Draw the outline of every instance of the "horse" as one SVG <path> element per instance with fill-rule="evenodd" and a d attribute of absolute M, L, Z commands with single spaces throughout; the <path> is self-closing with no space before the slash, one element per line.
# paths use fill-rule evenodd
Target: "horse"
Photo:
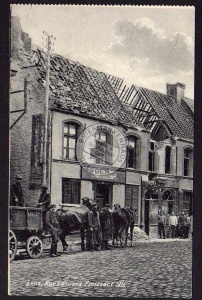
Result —
<path fill-rule="evenodd" d="M 60 229 L 59 237 L 62 243 L 63 249 L 63 251 L 67 251 L 68 245 L 66 242 L 65 237 L 73 232 L 78 231 L 80 231 L 81 243 L 81 248 L 84 252 L 85 248 L 84 241 L 86 237 L 86 245 L 87 251 L 92 246 L 88 244 L 90 240 L 91 233 L 88 224 L 89 226 L 90 220 L 90 216 L 91 212 L 90 211 L 86 206 L 82 205 L 79 206 L 76 206 L 66 207 L 62 209 L 59 209 L 55 212 L 57 212 Z M 89 209 L 93 203 L 94 202 L 89 202 Z"/>
<path fill-rule="evenodd" d="M 123 208 L 118 204 L 114 204 L 114 208 L 112 213 L 113 227 L 113 240 L 112 244 L 115 245 L 115 241 L 116 239 L 116 244 L 118 244 L 118 240 L 119 238 L 121 248 L 122 247 L 124 247 L 123 244 L 123 240 L 122 235 L 125 231 L 125 246 L 127 246 L 128 235 L 128 231 L 130 227 L 130 245 L 132 246 L 133 235 L 134 223 L 135 223 L 134 219 L 134 215 L 131 206 L 126 206 Z"/>

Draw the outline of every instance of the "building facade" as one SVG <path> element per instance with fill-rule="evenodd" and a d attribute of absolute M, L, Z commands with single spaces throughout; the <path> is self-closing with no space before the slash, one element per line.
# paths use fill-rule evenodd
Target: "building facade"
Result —
<path fill-rule="evenodd" d="M 178 213 L 185 210 L 192 214 L 193 192 L 193 116 L 184 106 L 183 94 L 184 88 L 183 84 L 168 85 L 166 95 L 134 86 L 126 87 L 121 79 L 110 76 L 79 64 L 57 55 L 51 55 L 50 64 L 50 94 L 49 98 L 47 156 L 45 162 L 43 158 L 44 136 L 44 109 L 46 66 L 46 56 L 38 47 L 31 49 L 31 42 L 29 36 L 22 32 L 19 19 L 14 17 L 11 24 L 11 32 L 15 32 L 11 49 L 12 60 L 11 64 L 10 129 L 10 179 L 12 183 L 17 172 L 23 176 L 22 186 L 25 193 L 25 206 L 36 206 L 39 197 L 40 189 L 43 179 L 43 166 L 47 165 L 47 184 L 51 193 L 52 202 L 56 204 L 58 208 L 67 205 L 78 205 L 84 196 L 94 199 L 100 207 L 107 206 L 111 209 L 114 204 L 131 205 L 134 211 L 136 225 L 142 228 L 150 235 L 156 235 L 156 220 L 159 209 L 163 209 L 168 217 L 172 210 Z M 101 147 L 99 155 L 95 155 L 94 149 L 88 149 L 87 157 L 88 163 L 92 170 L 99 170 L 99 175 L 91 172 L 78 160 L 78 156 L 83 150 L 78 148 L 78 140 L 81 135 L 94 125 L 96 129 L 91 138 L 93 143 Z M 109 127 L 118 131 L 123 137 L 125 145 L 125 158 L 122 164 L 117 167 L 117 162 L 110 159 L 109 148 L 119 151 L 114 137 L 105 130 Z"/>

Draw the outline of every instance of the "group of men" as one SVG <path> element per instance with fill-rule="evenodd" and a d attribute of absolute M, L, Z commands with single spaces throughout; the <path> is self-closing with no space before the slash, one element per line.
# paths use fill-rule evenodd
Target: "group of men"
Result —
<path fill-rule="evenodd" d="M 99 210 L 99 206 L 95 203 L 90 203 L 90 199 L 88 197 L 84 197 L 83 199 L 82 197 L 82 205 L 84 205 L 88 210 L 88 222 L 86 230 L 86 248 L 84 244 L 81 244 L 81 248 L 83 251 L 88 250 L 86 251 L 91 251 L 110 250 L 108 243 L 110 239 L 112 224 L 111 214 L 108 207 L 105 207 L 101 209 L 103 210 Z M 81 238 L 81 240 L 85 240 L 83 239 Z"/>
<path fill-rule="evenodd" d="M 104 208 L 100 211 L 96 203 L 90 203 L 90 199 L 87 197 L 82 198 L 82 206 L 86 209 L 88 216 L 88 221 L 81 229 L 81 239 L 82 241 L 86 240 L 86 244 L 81 243 L 81 247 L 82 251 L 90 251 L 109 250 L 108 244 L 110 237 L 110 233 L 112 225 L 111 215 L 108 208 Z M 61 256 L 57 251 L 57 245 L 59 237 L 61 230 L 58 220 L 58 216 L 55 210 L 56 205 L 51 204 L 51 197 L 48 191 L 48 187 L 44 185 L 41 186 L 41 191 L 37 206 L 42 209 L 42 217 L 44 228 L 42 235 L 46 235 L 47 231 L 51 234 L 52 238 L 50 253 L 51 257 Z M 11 187 L 11 206 L 24 206 L 24 199 L 23 192 L 21 184 L 22 176 L 18 175 L 16 177 L 16 181 Z"/>
<path fill-rule="evenodd" d="M 167 237 L 174 238 L 178 238 L 185 239 L 189 238 L 191 232 L 192 235 L 193 231 L 193 220 L 191 215 L 190 217 L 188 213 L 183 211 L 183 212 L 176 216 L 174 212 L 173 211 L 169 217 L 168 222 L 168 224 L 169 228 Z M 164 214 L 162 210 L 159 212 L 158 219 L 158 230 L 159 238 L 166 238 L 166 232 L 165 228 L 167 224 L 165 215 Z"/>

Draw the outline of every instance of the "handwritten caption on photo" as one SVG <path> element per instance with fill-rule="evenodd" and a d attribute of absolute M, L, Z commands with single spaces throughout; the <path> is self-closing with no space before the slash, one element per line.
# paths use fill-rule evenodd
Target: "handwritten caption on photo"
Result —
<path fill-rule="evenodd" d="M 80 287 L 126 287 L 126 283 L 125 281 L 111 282 L 113 281 L 99 282 L 93 282 L 89 281 L 81 282 L 77 282 L 59 281 L 51 281 L 47 280 L 44 282 L 27 280 L 26 286 L 39 287 Z"/>

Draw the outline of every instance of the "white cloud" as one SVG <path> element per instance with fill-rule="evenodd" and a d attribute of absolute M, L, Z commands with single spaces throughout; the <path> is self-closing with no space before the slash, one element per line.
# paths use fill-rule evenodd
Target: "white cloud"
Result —
<path fill-rule="evenodd" d="M 193 52 L 194 44 L 193 39 L 189 37 L 183 32 L 177 32 L 171 37 L 167 37 L 164 30 L 159 28 L 155 28 L 154 22 L 147 18 L 144 18 L 134 21 L 123 19 L 116 20 L 113 25 L 114 27 L 114 34 L 117 39 L 117 41 L 109 46 L 108 50 L 117 57 L 126 57 L 130 58 L 134 57 L 143 62 L 147 59 L 148 67 L 155 72 L 157 71 L 173 73 L 180 70 L 186 72 L 193 69 L 194 59 Z"/>

